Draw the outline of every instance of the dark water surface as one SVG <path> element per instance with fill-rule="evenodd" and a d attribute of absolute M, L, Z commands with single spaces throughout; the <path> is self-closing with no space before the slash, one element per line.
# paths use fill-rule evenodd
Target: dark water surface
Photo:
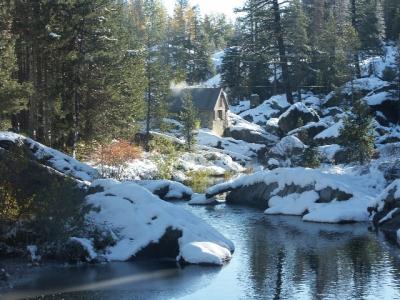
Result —
<path fill-rule="evenodd" d="M 235 243 L 236 251 L 231 262 L 223 268 L 193 266 L 178 268 L 175 263 L 159 262 L 114 263 L 97 266 L 65 267 L 58 266 L 37 268 L 24 283 L 17 284 L 11 293 L 1 296 L 0 299 L 16 299 L 21 297 L 47 295 L 46 299 L 246 299 L 400 299 L 400 249 L 390 245 L 374 233 L 368 231 L 366 224 L 336 225 L 304 223 L 298 217 L 278 216 L 265 216 L 261 211 L 242 207 L 230 207 L 223 204 L 215 207 L 190 207 L 186 204 L 179 203 L 211 224 Z"/>

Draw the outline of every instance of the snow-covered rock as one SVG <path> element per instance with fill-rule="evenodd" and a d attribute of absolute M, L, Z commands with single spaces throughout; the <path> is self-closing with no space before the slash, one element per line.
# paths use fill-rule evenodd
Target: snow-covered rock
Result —
<path fill-rule="evenodd" d="M 398 233 L 400 229 L 400 178 L 390 184 L 376 199 L 369 209 L 372 214 L 372 218 L 374 225 L 381 229 L 386 235 L 390 239 L 396 242 L 400 242 L 398 239 Z"/>
<path fill-rule="evenodd" d="M 396 123 L 400 123 L 400 101 L 398 96 L 397 87 L 393 86 L 393 88 L 383 91 L 376 93 L 371 93 L 367 95 L 367 96 L 363 98 L 366 103 L 370 106 L 371 111 L 376 113 L 379 116 L 378 121 L 384 119 L 384 125 L 388 125 L 388 122 L 396 124 Z"/>
<path fill-rule="evenodd" d="M 390 83 L 379 78 L 374 76 L 370 76 L 372 77 L 360 78 L 356 79 L 352 81 L 347 82 L 341 87 L 334 91 L 330 93 L 324 98 L 323 103 L 325 107 L 337 106 L 338 104 L 342 104 L 344 100 L 350 101 L 352 93 L 357 93 L 365 96 L 373 91 L 377 91 L 384 88 L 388 88 L 390 85 Z"/>
<path fill-rule="evenodd" d="M 240 114 L 245 111 L 250 109 L 250 100 L 243 100 L 238 102 L 240 103 L 236 105 L 231 105 L 230 107 L 230 111 L 235 114 Z"/>
<path fill-rule="evenodd" d="M 370 76 L 383 77 L 383 73 L 386 67 L 392 68 L 396 68 L 396 58 L 398 49 L 395 45 L 391 44 L 387 44 L 384 48 L 384 55 L 379 55 L 368 58 L 360 62 L 361 70 L 361 74 L 364 78 L 364 76 Z"/>
<path fill-rule="evenodd" d="M 343 120 L 340 120 L 328 128 L 318 134 L 314 137 L 314 140 L 318 143 L 322 145 L 331 144 L 337 143 L 340 136 L 340 133 L 344 126 L 344 124 Z"/>
<path fill-rule="evenodd" d="M 330 144 L 332 145 L 328 145 L 320 146 L 318 147 L 318 151 L 323 162 L 330 163 L 336 163 L 338 160 L 338 153 L 343 150 L 341 146 L 337 144 Z"/>
<path fill-rule="evenodd" d="M 301 102 L 297 102 L 288 108 L 279 118 L 278 124 L 280 129 L 285 133 L 287 133 L 299 127 L 299 123 L 301 127 L 302 126 L 307 124 L 311 122 L 319 122 L 319 117 L 317 112 L 311 108 L 308 108 L 305 104 Z"/>
<path fill-rule="evenodd" d="M 182 199 L 187 200 L 191 199 L 193 193 L 192 189 L 178 182 L 167 180 L 141 180 L 133 182 L 145 188 L 160 198 L 164 200 L 173 200 Z"/>
<path fill-rule="evenodd" d="M 198 144 L 219 149 L 223 151 L 223 153 L 227 154 L 236 160 L 251 160 L 251 157 L 256 157 L 265 149 L 265 145 L 258 144 L 254 143 L 248 143 L 244 141 L 240 140 L 236 140 L 232 138 L 226 137 L 221 137 L 217 135 L 210 130 L 206 129 L 200 129 L 197 138 Z"/>
<path fill-rule="evenodd" d="M 226 135 L 231 137 L 237 140 L 241 140 L 252 143 L 271 145 L 275 144 L 279 139 L 278 137 L 272 134 L 267 132 L 259 125 L 249 122 L 245 120 L 241 117 L 232 113 L 229 113 L 230 125 L 226 131 Z"/>
<path fill-rule="evenodd" d="M 376 195 L 376 190 L 372 187 L 368 187 L 368 181 L 376 183 L 376 179 L 370 174 L 370 178 L 361 176 L 322 172 L 323 171 L 303 168 L 284 168 L 271 171 L 264 171 L 241 177 L 212 187 L 207 190 L 207 196 L 211 197 L 221 193 L 230 192 L 225 200 L 229 203 L 237 203 L 255 206 L 265 209 L 267 214 L 291 214 L 300 215 L 304 221 L 336 223 L 344 222 L 367 221 L 369 217 L 367 208 Z"/>
<path fill-rule="evenodd" d="M 188 204 L 193 205 L 211 205 L 218 204 L 218 202 L 214 197 L 208 198 L 207 198 L 205 194 L 200 194 L 194 193 L 196 194 L 193 194 L 191 199 L 188 203 Z"/>
<path fill-rule="evenodd" d="M 177 168 L 186 172 L 195 172 L 202 171 L 206 172 L 211 175 L 218 176 L 222 176 L 228 172 L 235 173 L 239 173 L 245 171 L 245 168 L 238 163 L 233 161 L 232 157 L 227 154 L 223 153 L 223 151 L 219 149 L 209 147 L 205 150 L 200 149 L 195 152 L 191 153 L 185 153 L 180 156 Z"/>
<path fill-rule="evenodd" d="M 312 122 L 300 127 L 295 129 L 289 132 L 288 135 L 293 135 L 300 139 L 303 143 L 309 144 L 313 142 L 313 138 L 318 134 L 325 130 L 329 127 L 326 123 L 322 122 Z"/>
<path fill-rule="evenodd" d="M 299 161 L 300 157 L 304 151 L 308 147 L 302 143 L 297 137 L 289 135 L 281 139 L 281 141 L 274 146 L 270 150 L 267 154 L 268 159 L 272 158 L 280 161 L 279 166 L 285 166 L 289 167 L 294 165 Z M 275 166 L 275 160 L 274 163 Z"/>
<path fill-rule="evenodd" d="M 115 244 L 108 247 L 102 255 L 108 260 L 117 261 L 123 261 L 131 259 L 137 256 L 146 256 L 146 250 L 150 251 L 149 255 L 156 253 L 159 257 L 168 256 L 188 263 L 221 265 L 230 259 L 235 246 L 230 241 L 200 219 L 182 208 L 161 200 L 144 188 L 134 183 L 128 182 L 120 182 L 112 180 L 98 180 L 92 183 L 93 188 L 101 189 L 101 191 L 87 196 L 87 202 L 97 208 L 89 214 L 88 221 L 107 230 L 112 231 L 115 237 Z"/>
<path fill-rule="evenodd" d="M 252 109 L 247 110 L 240 114 L 242 118 L 250 122 L 255 123 L 259 125 L 264 125 L 270 118 L 277 117 L 288 107 L 291 105 L 288 103 L 285 95 L 276 95 L 265 101 L 260 105 Z"/>

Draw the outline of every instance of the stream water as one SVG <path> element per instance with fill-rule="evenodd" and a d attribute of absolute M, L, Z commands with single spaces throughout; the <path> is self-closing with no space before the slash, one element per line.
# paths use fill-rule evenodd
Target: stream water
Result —
<path fill-rule="evenodd" d="M 400 299 L 400 249 L 388 244 L 375 233 L 368 231 L 367 224 L 336 225 L 305 223 L 298 217 L 280 216 L 266 216 L 261 211 L 249 208 L 227 206 L 223 204 L 213 207 L 191 207 L 184 203 L 176 203 L 185 207 L 211 224 L 235 243 L 236 249 L 231 262 L 222 268 L 212 267 L 190 266 L 181 269 L 173 262 L 138 262 L 112 263 L 103 265 L 70 267 L 52 266 L 35 268 L 27 273 L 27 279 L 19 281 L 11 293 L 0 295 L 0 299 L 14 299 L 45 295 L 49 299 L 241 299 Z"/>

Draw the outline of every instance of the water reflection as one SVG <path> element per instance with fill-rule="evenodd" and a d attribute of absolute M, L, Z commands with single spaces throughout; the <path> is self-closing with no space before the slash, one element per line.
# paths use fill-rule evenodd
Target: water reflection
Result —
<path fill-rule="evenodd" d="M 176 267 L 174 263 L 153 262 L 149 263 L 120 263 L 98 266 L 41 270 L 27 283 L 16 287 L 18 292 L 31 292 L 36 289 L 52 289 L 57 288 L 63 290 L 62 298 L 69 299 L 252 299 L 400 299 L 400 249 L 384 244 L 375 234 L 368 231 L 366 224 L 337 225 L 305 223 L 298 217 L 276 216 L 267 216 L 255 209 L 219 205 L 215 207 L 191 207 L 184 203 L 178 203 L 207 221 L 235 242 L 236 250 L 231 262 L 223 268 L 209 268 L 193 266 L 182 269 Z"/>

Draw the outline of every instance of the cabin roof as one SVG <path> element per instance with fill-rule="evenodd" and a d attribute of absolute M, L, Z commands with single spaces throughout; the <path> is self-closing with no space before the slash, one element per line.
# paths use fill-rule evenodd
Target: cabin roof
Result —
<path fill-rule="evenodd" d="M 171 105 L 170 108 L 172 112 L 180 112 L 182 108 L 183 97 L 185 92 L 190 92 L 192 97 L 193 105 L 200 111 L 213 111 L 216 105 L 219 98 L 221 92 L 221 88 L 188 88 L 186 89 L 172 89 L 170 100 Z"/>

